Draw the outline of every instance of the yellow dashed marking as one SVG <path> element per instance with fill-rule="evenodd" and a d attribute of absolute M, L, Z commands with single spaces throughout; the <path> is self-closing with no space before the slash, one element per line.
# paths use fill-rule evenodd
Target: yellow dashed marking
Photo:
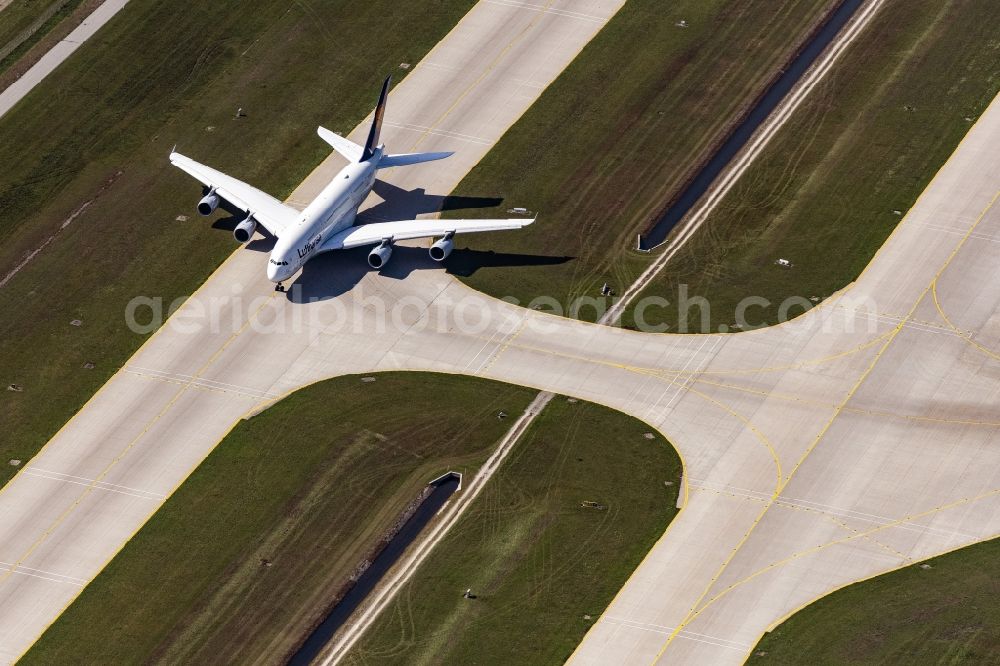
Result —
<path fill-rule="evenodd" d="M 654 658 L 654 663 L 658 662 L 676 636 L 702 612 L 719 598 L 738 586 L 755 577 L 764 571 L 779 565 L 775 563 L 734 584 L 699 607 L 710 591 L 739 551 L 747 541 L 782 491 L 790 482 L 798 470 L 830 429 L 842 411 L 864 383 L 888 349 L 940 277 L 994 204 L 1000 195 L 998 190 L 989 202 L 953 249 L 932 279 L 917 298 L 907 314 L 892 331 L 867 367 L 843 399 L 837 406 L 830 418 L 802 454 L 775 494 L 720 566 L 718 570 L 690 609 L 686 617 L 676 626 Z M 891 524 L 845 539 L 850 540 L 861 535 L 878 531 L 892 525 Z M 801 554 L 813 553 L 816 549 L 811 549 Z M 825 545 L 832 545 L 846 540 L 840 540 Z M 792 559 L 802 555 L 797 553 Z M 900 522 L 908 521 L 909 517 Z"/>

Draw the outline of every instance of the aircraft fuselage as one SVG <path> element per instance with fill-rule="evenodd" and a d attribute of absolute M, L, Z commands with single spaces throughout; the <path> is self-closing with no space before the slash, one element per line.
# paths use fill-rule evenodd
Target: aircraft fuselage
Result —
<path fill-rule="evenodd" d="M 346 165 L 302 213 L 297 222 L 276 242 L 268 260 L 267 277 L 273 282 L 282 282 L 296 273 L 306 261 L 319 251 L 324 240 L 354 224 L 358 209 L 370 192 L 375 181 L 378 160 L 382 152 L 381 147 L 371 159 Z"/>

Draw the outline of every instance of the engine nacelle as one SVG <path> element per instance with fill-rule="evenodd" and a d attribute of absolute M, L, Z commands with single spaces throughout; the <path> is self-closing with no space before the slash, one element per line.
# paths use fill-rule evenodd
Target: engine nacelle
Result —
<path fill-rule="evenodd" d="M 234 238 L 241 243 L 246 243 L 252 238 L 257 226 L 257 222 L 251 214 L 236 226 L 233 232 Z"/>
<path fill-rule="evenodd" d="M 447 258 L 452 252 L 454 248 L 453 237 L 454 233 L 449 233 L 444 237 L 435 242 L 428 250 L 431 259 L 435 261 L 440 262 Z"/>
<path fill-rule="evenodd" d="M 382 268 L 390 259 L 393 249 L 390 239 L 386 239 L 378 246 L 371 251 L 368 256 L 368 262 L 371 267 L 375 269 Z"/>
<path fill-rule="evenodd" d="M 199 201 L 197 208 L 199 213 L 204 216 L 209 216 L 217 209 L 220 203 L 220 198 L 213 189 L 204 197 Z"/>

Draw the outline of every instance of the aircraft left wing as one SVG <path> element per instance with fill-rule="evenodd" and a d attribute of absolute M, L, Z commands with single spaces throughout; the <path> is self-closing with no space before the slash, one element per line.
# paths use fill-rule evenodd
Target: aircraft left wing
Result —
<path fill-rule="evenodd" d="M 351 227 L 331 237 L 321 246 L 320 251 L 352 248 L 382 242 L 385 238 L 397 241 L 436 236 L 451 233 L 457 234 L 518 229 L 533 223 L 535 219 L 488 219 L 482 220 L 460 219 L 418 219 L 414 220 L 373 223 Z"/>
<path fill-rule="evenodd" d="M 280 236 L 285 229 L 296 221 L 300 215 L 299 211 L 279 201 L 273 197 L 250 185 L 210 167 L 206 166 L 176 152 L 171 152 L 170 162 L 207 186 L 214 189 L 220 197 L 249 213 L 274 236 Z"/>

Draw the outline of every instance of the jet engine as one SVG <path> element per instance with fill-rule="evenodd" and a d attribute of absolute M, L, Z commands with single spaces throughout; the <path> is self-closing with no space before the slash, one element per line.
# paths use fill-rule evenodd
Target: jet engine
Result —
<path fill-rule="evenodd" d="M 241 243 L 246 243 L 251 239 L 256 229 L 257 223 L 252 214 L 251 214 L 236 226 L 233 232 L 234 238 Z"/>
<path fill-rule="evenodd" d="M 428 250 L 431 259 L 438 262 L 442 261 L 450 255 L 454 248 L 453 237 L 455 233 L 450 233 L 445 236 L 434 243 Z"/>
<path fill-rule="evenodd" d="M 199 213 L 204 216 L 211 215 L 217 208 L 220 202 L 220 198 L 213 189 L 204 197 L 200 201 L 197 207 Z"/>
<path fill-rule="evenodd" d="M 373 269 L 378 269 L 384 266 L 390 258 L 393 250 L 391 239 L 384 239 L 382 243 L 371 251 L 368 256 L 368 263 Z"/>

